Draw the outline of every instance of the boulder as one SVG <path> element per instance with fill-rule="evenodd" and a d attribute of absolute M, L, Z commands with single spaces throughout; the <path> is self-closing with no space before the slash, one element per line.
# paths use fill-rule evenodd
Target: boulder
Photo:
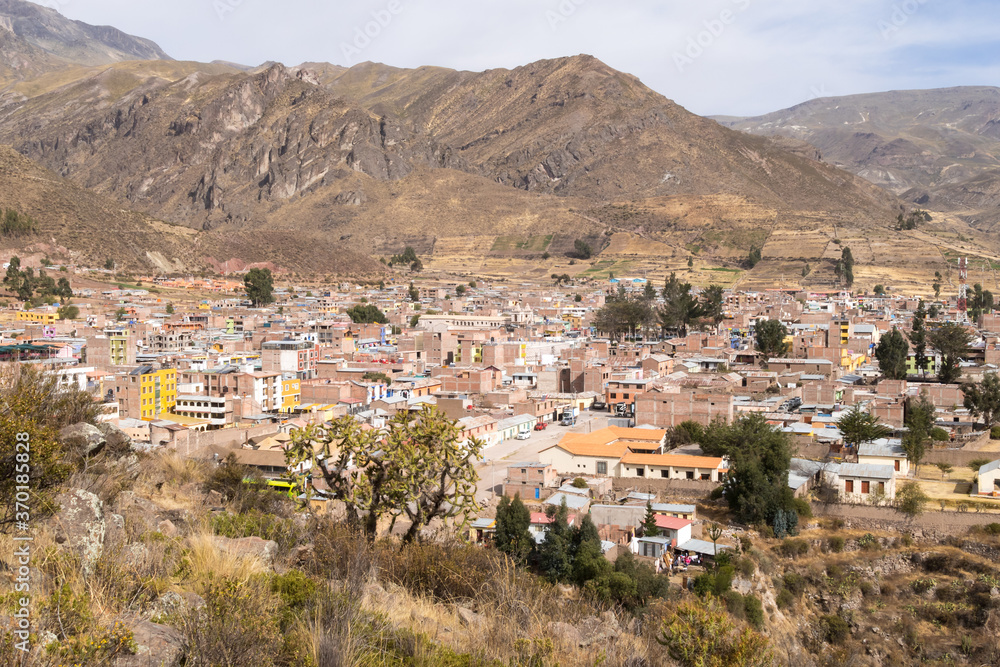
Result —
<path fill-rule="evenodd" d="M 310 563 L 315 558 L 314 548 L 314 544 L 307 544 L 298 546 L 292 549 L 290 556 L 291 562 L 300 566 Z"/>
<path fill-rule="evenodd" d="M 481 615 L 466 607 L 458 606 L 456 612 L 460 620 L 466 627 L 473 628 L 477 628 L 482 627 L 485 623 L 484 619 Z"/>
<path fill-rule="evenodd" d="M 578 623 L 576 626 L 582 638 L 582 642 L 578 646 L 585 647 L 603 642 L 618 637 L 620 633 L 620 629 L 617 620 L 611 612 L 605 612 L 601 618 L 595 617 L 589 617 Z M 606 618 L 610 614 L 610 619 Z"/>
<path fill-rule="evenodd" d="M 215 536 L 214 541 L 217 548 L 227 553 L 241 557 L 250 558 L 258 558 L 268 566 L 273 564 L 279 547 L 276 542 L 255 536 L 237 539 Z"/>
<path fill-rule="evenodd" d="M 187 592 L 179 593 L 171 591 L 162 594 L 151 606 L 150 611 L 151 619 L 156 620 L 166 616 L 170 616 L 182 614 L 192 609 L 199 609 L 205 605 L 205 600 L 193 592 Z"/>
<path fill-rule="evenodd" d="M 82 422 L 62 428 L 59 433 L 60 440 L 69 448 L 83 456 L 87 456 L 98 453 L 106 444 L 105 436 L 98 428 L 90 424 Z"/>
<path fill-rule="evenodd" d="M 107 448 L 111 451 L 123 454 L 131 450 L 132 446 L 132 439 L 116 425 L 108 422 L 103 422 L 97 425 L 97 429 L 103 434 Z"/>
<path fill-rule="evenodd" d="M 102 501 L 93 493 L 80 489 L 72 489 L 57 496 L 56 501 L 61 508 L 54 518 L 56 542 L 64 545 L 73 550 L 81 560 L 82 569 L 88 574 L 102 553 L 107 527 L 104 517 Z"/>
<path fill-rule="evenodd" d="M 735 576 L 732 581 L 732 588 L 744 596 L 748 594 L 752 591 L 752 581 L 749 580 L 740 576 Z"/>
<path fill-rule="evenodd" d="M 174 523 L 168 519 L 164 519 L 157 524 L 157 530 L 165 536 L 169 538 L 172 538 L 177 536 L 179 532 Z"/>
<path fill-rule="evenodd" d="M 114 663 L 115 667 L 149 667 L 153 664 L 157 667 L 175 667 L 181 664 L 183 657 L 185 645 L 185 637 L 179 630 L 165 625 L 156 624 L 149 621 L 135 621 L 129 624 L 137 647 L 134 655 L 122 656 L 118 657 Z"/>
<path fill-rule="evenodd" d="M 578 629 L 573 625 L 563 622 L 550 622 L 547 627 L 552 636 L 557 642 L 569 647 L 577 647 L 581 645 L 583 641 L 583 637 Z"/>

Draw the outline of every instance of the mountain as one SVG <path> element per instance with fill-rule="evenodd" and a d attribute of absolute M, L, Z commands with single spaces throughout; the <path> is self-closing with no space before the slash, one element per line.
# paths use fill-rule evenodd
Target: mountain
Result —
<path fill-rule="evenodd" d="M 905 206 L 896 196 L 853 174 L 822 162 L 816 149 L 801 139 L 760 137 L 726 128 L 690 113 L 634 78 L 586 55 L 540 61 L 517 68 L 469 72 L 436 67 L 402 69 L 369 62 L 346 68 L 320 62 L 291 67 L 269 62 L 259 67 L 153 60 L 74 65 L 27 74 L 0 99 L 0 141 L 74 184 L 156 220 L 197 231 L 200 246 L 188 263 L 260 262 L 270 255 L 277 266 L 292 271 L 379 270 L 373 259 L 414 246 L 430 270 L 543 278 L 554 272 L 600 278 L 615 272 L 658 276 L 674 270 L 696 283 L 829 286 L 842 244 L 853 244 L 859 282 L 922 284 L 926 272 L 944 268 L 958 238 L 968 238 L 968 223 L 943 215 L 917 232 L 894 232 L 892 223 Z M 585 263 L 573 257 L 577 240 L 588 243 L 596 256 Z M 763 248 L 763 261 L 750 270 L 743 264 L 753 248 Z M 53 55 L 29 43 L 35 61 Z M 227 239 L 229 246 L 213 247 L 211 239 Z M 994 252 L 989 238 L 979 254 Z M 941 257 L 926 257 L 929 244 Z M 889 247 L 889 259 L 875 261 Z"/>
<path fill-rule="evenodd" d="M 290 240 L 282 233 L 265 229 L 224 234 L 198 231 L 156 220 L 147 215 L 122 208 L 119 203 L 74 184 L 34 163 L 6 146 L 0 146 L 0 209 L 13 209 L 36 220 L 37 229 L 34 234 L 18 237 L 0 237 L 0 254 L 44 257 L 96 267 L 110 258 L 120 267 L 131 270 L 156 270 L 166 272 L 190 272 L 204 270 L 238 270 L 249 264 L 297 266 L 306 272 L 368 275 L 378 272 L 382 266 L 369 257 L 339 247 L 332 240 L 303 233 Z"/>
<path fill-rule="evenodd" d="M 958 87 L 942 89 L 901 91 L 815 99 L 788 109 L 752 118 L 718 117 L 718 121 L 728 127 L 759 135 L 778 135 L 807 142 L 817 148 L 827 162 L 855 173 L 895 193 L 915 205 L 935 210 L 961 212 L 970 220 L 1000 220 L 997 206 L 1000 201 L 1000 89 L 992 87 Z"/>
<path fill-rule="evenodd" d="M 83 65 L 97 65 L 129 60 L 170 59 L 153 41 L 129 35 L 111 26 L 94 26 L 66 18 L 53 9 L 22 0 L 0 0 L 0 32 L 11 34 L 33 47 L 69 63 Z"/>

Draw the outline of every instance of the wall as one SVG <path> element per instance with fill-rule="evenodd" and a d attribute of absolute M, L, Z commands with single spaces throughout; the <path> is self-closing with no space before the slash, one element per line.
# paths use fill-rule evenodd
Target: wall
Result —
<path fill-rule="evenodd" d="M 631 490 L 644 493 L 655 493 L 674 498 L 685 498 L 700 499 L 705 498 L 720 485 L 716 482 L 709 482 L 697 480 L 673 480 L 661 479 L 617 478 L 612 481 L 616 495 L 623 495 Z"/>

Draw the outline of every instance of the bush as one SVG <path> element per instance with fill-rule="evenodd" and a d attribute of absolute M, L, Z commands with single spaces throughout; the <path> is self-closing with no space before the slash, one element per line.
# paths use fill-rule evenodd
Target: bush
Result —
<path fill-rule="evenodd" d="M 983 527 L 984 532 L 990 535 L 1000 535 L 1000 523 L 993 522 L 988 524 Z"/>
<path fill-rule="evenodd" d="M 576 477 L 572 482 L 572 486 L 575 488 L 584 489 L 588 488 L 588 483 L 584 478 L 580 477 Z"/>
<path fill-rule="evenodd" d="M 722 499 L 723 495 L 723 491 L 724 491 L 722 486 L 718 486 L 711 491 L 709 496 L 711 500 L 718 500 Z"/>
<path fill-rule="evenodd" d="M 800 519 L 807 519 L 813 516 L 810 503 L 806 500 L 801 498 L 794 498 L 792 503 L 796 513 Z"/>
<path fill-rule="evenodd" d="M 800 595 L 804 592 L 806 584 L 805 578 L 795 572 L 787 572 L 783 577 L 782 581 L 784 588 L 796 597 Z"/>
<path fill-rule="evenodd" d="M 990 438 L 995 440 L 1000 439 L 1000 425 L 995 426 L 991 427 L 990 432 Z"/>
<path fill-rule="evenodd" d="M 950 440 L 950 436 L 948 432 L 944 429 L 940 427 L 934 427 L 930 432 L 930 436 L 934 441 L 939 442 L 946 442 Z"/>
<path fill-rule="evenodd" d="M 749 557 L 744 557 L 737 560 L 735 564 L 736 570 L 742 577 L 747 578 L 752 577 L 756 570 L 754 563 Z"/>
<path fill-rule="evenodd" d="M 762 601 L 753 594 L 749 594 L 744 597 L 744 608 L 747 620 L 755 629 L 761 629 L 764 624 L 764 615 Z"/>
<path fill-rule="evenodd" d="M 776 604 L 779 609 L 786 609 L 794 605 L 795 601 L 795 597 L 788 589 L 782 588 L 778 593 L 776 597 Z"/>
<path fill-rule="evenodd" d="M 745 604 L 744 597 L 738 592 L 733 590 L 729 590 L 722 596 L 728 612 L 736 618 L 741 620 L 745 618 Z"/>
<path fill-rule="evenodd" d="M 222 513 L 215 515 L 212 520 L 213 531 L 218 535 L 230 538 L 242 538 L 254 536 L 267 540 L 274 540 L 282 550 L 287 550 L 302 542 L 305 536 L 304 532 L 293 519 L 283 519 L 272 514 L 256 510 L 252 510 L 244 514 Z"/>
<path fill-rule="evenodd" d="M 717 596 L 721 596 L 730 590 L 734 573 L 734 568 L 731 566 L 727 566 L 719 569 L 714 578 L 714 594 Z"/>
<path fill-rule="evenodd" d="M 850 631 L 848 624 L 843 619 L 836 615 L 824 615 L 820 620 L 824 640 L 831 644 L 841 644 L 846 640 L 849 635 Z"/>
<path fill-rule="evenodd" d="M 786 538 L 778 547 L 779 554 L 789 558 L 795 558 L 807 554 L 809 550 L 809 544 L 803 539 L 794 539 Z"/>
<path fill-rule="evenodd" d="M 693 590 L 698 596 L 703 598 L 713 592 L 715 586 L 713 576 L 707 573 L 703 573 L 695 578 L 693 586 Z"/>
<path fill-rule="evenodd" d="M 968 466 L 973 472 L 978 473 L 979 469 L 984 465 L 990 463 L 990 459 L 984 458 L 977 458 L 969 461 Z M 991 432 L 991 437 L 993 437 L 992 434 L 992 429 Z"/>
<path fill-rule="evenodd" d="M 845 544 L 845 539 L 840 536 L 833 536 L 827 539 L 827 546 L 830 552 L 839 553 L 843 551 Z"/>
<path fill-rule="evenodd" d="M 857 540 L 859 547 L 865 550 L 875 550 L 879 548 L 879 543 L 875 536 L 870 533 L 867 533 Z"/>

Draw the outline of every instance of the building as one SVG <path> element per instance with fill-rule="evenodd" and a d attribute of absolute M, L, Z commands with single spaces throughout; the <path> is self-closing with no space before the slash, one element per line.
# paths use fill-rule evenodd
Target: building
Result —
<path fill-rule="evenodd" d="M 885 465 L 892 467 L 898 476 L 904 477 L 908 476 L 910 467 L 908 458 L 898 439 L 880 439 L 873 442 L 864 443 L 859 446 L 858 457 L 858 464 Z"/>
<path fill-rule="evenodd" d="M 711 481 L 720 483 L 728 468 L 723 458 L 698 456 L 674 454 L 659 454 L 641 453 L 629 451 L 624 454 L 620 461 L 619 476 L 625 478 L 640 478 Z"/>
<path fill-rule="evenodd" d="M 177 391 L 176 370 L 167 368 L 156 370 L 151 366 L 140 366 L 125 375 L 116 376 L 115 397 L 119 404 L 121 414 L 127 417 L 149 421 L 161 414 L 173 412 L 176 403 Z"/>
<path fill-rule="evenodd" d="M 862 502 L 866 503 L 875 502 L 879 499 L 891 500 L 895 499 L 895 487 L 896 473 L 892 466 L 888 465 L 856 464 L 845 463 L 840 465 L 838 488 L 839 495 L 842 500 L 849 502 Z"/>
<path fill-rule="evenodd" d="M 507 477 L 503 490 L 504 495 L 512 497 L 519 493 L 522 500 L 543 500 L 547 498 L 558 489 L 560 479 L 554 467 L 543 463 L 529 463 L 521 465 L 507 467 Z"/>
<path fill-rule="evenodd" d="M 298 341 L 285 340 L 281 341 L 267 341 L 262 344 L 261 362 L 263 371 L 268 372 L 293 373 L 299 379 L 311 379 L 317 376 L 318 353 L 315 343 L 310 341 Z"/>
<path fill-rule="evenodd" d="M 234 403 L 232 395 L 226 396 L 182 395 L 177 397 L 177 401 L 173 412 L 180 416 L 207 420 L 210 429 L 217 429 L 234 423 Z"/>
<path fill-rule="evenodd" d="M 588 434 L 566 434 L 559 443 L 540 451 L 541 461 L 552 465 L 560 472 L 576 475 L 587 474 L 597 476 L 620 476 L 620 461 L 629 452 L 657 453 L 662 451 L 666 431 L 655 429 L 638 429 L 611 426 Z"/>
<path fill-rule="evenodd" d="M 977 474 L 977 485 L 978 495 L 996 497 L 1000 496 L 1000 459 L 981 466 Z"/>

